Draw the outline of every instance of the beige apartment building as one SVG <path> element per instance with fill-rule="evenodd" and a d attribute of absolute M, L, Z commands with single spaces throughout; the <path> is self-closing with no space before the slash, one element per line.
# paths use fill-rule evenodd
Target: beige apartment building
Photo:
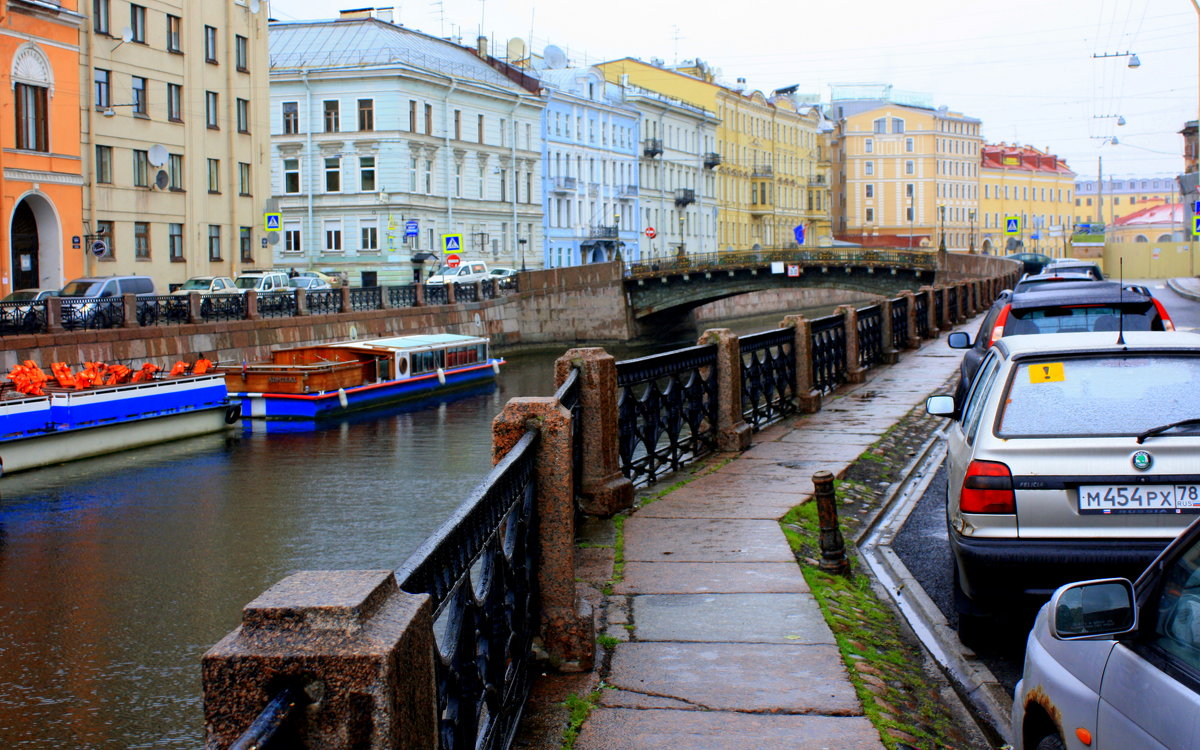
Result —
<path fill-rule="evenodd" d="M 268 107 L 267 3 L 256 0 L 141 0 L 89 0 L 81 10 L 90 14 L 80 39 L 84 194 L 82 227 L 71 233 L 81 235 L 86 274 L 139 274 L 153 276 L 159 293 L 195 274 L 235 275 L 247 267 L 271 265 L 263 216 L 270 197 Z"/>
<path fill-rule="evenodd" d="M 980 236 L 983 253 L 997 255 L 1024 250 L 1038 252 L 1057 257 L 1068 255 L 1067 246 L 1072 229 L 1075 174 L 1061 158 L 1033 147 L 1002 143 L 983 147 L 981 162 Z M 1016 219 L 1015 227 L 1008 226 L 1012 219 Z"/>

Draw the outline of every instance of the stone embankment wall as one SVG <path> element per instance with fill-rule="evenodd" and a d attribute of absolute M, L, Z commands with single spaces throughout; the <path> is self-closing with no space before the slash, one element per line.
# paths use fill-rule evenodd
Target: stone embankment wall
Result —
<path fill-rule="evenodd" d="M 999 277 L 1005 276 L 1015 271 L 1019 273 L 1020 263 L 1000 257 L 952 252 L 938 252 L 937 284 L 947 284 L 966 280 Z"/>
<path fill-rule="evenodd" d="M 845 304 L 867 304 L 880 298 L 876 296 L 848 290 L 816 288 L 797 289 L 774 289 L 735 296 L 704 305 L 692 312 L 694 323 L 701 325 L 714 321 L 780 313 L 820 307 L 832 307 Z"/>

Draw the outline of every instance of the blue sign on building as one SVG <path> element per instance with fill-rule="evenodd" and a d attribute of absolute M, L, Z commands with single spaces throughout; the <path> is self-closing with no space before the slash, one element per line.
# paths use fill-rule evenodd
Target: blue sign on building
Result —
<path fill-rule="evenodd" d="M 405 223 L 405 237 L 417 237 L 419 233 L 419 223 L 417 219 L 408 219 Z"/>
<path fill-rule="evenodd" d="M 796 241 L 799 245 L 803 245 L 805 241 L 805 232 L 804 225 L 797 225 L 794 229 L 794 234 Z"/>

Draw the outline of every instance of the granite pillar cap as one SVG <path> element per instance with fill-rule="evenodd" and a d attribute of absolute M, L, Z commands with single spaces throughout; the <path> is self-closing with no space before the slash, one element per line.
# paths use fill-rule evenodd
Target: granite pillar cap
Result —
<path fill-rule="evenodd" d="M 295 630 L 299 627 L 311 630 L 337 630 L 352 632 L 361 629 L 365 624 L 399 588 L 391 570 L 361 570 L 357 571 L 299 571 L 278 582 L 244 607 L 242 618 L 242 629 L 272 631 Z"/>

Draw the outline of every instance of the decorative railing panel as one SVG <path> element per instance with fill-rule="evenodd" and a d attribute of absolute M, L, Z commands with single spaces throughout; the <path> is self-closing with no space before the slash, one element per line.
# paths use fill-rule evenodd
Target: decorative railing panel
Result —
<path fill-rule="evenodd" d="M 709 344 L 617 363 L 619 455 L 622 473 L 637 486 L 653 483 L 663 473 L 678 470 L 688 463 L 715 450 L 717 415 L 716 346 Z"/>
<path fill-rule="evenodd" d="M 924 251 L 887 250 L 873 251 L 866 250 L 802 249 L 777 249 L 773 250 L 689 254 L 682 257 L 655 259 L 654 263 L 630 263 L 626 265 L 626 275 L 635 278 L 673 273 L 695 272 L 708 269 L 759 268 L 775 261 L 814 265 L 841 265 L 869 268 L 901 266 L 926 271 L 935 271 L 937 266 L 936 254 Z"/>
<path fill-rule="evenodd" d="M 915 296 L 916 335 L 921 340 L 930 339 L 931 335 L 929 320 L 929 314 L 928 295 L 925 293 L 921 293 Z"/>
<path fill-rule="evenodd" d="M 743 413 L 744 420 L 756 431 L 796 410 L 795 397 L 795 329 L 790 327 L 767 331 L 742 337 L 739 341 L 742 367 L 741 382 Z"/>
<path fill-rule="evenodd" d="M 33 301 L 0 302 L 0 335 L 11 334 L 22 334 L 42 332 L 46 330 L 46 300 Z"/>
<path fill-rule="evenodd" d="M 367 287 L 351 288 L 349 301 L 350 309 L 354 311 L 365 311 L 381 309 L 383 307 L 382 300 L 382 291 L 381 287 L 376 286 L 374 287 Z"/>
<path fill-rule="evenodd" d="M 883 318 L 881 304 L 858 309 L 857 322 L 858 350 L 858 367 L 868 369 L 882 364 L 883 358 Z"/>
<path fill-rule="evenodd" d="M 480 290 L 482 299 L 495 299 L 498 295 L 498 280 L 494 278 L 490 278 L 481 281 L 480 286 Z"/>
<path fill-rule="evenodd" d="M 140 326 L 177 325 L 189 323 L 189 300 L 187 296 L 181 295 L 167 295 L 161 296 L 138 297 L 136 301 L 136 318 Z"/>
<path fill-rule="evenodd" d="M 891 321 L 892 339 L 891 346 L 895 349 L 907 349 L 910 345 L 910 341 L 908 325 L 909 298 L 905 297 L 899 297 L 891 300 Z"/>
<path fill-rule="evenodd" d="M 427 285 L 425 288 L 425 301 L 426 305 L 441 305 L 448 304 L 448 291 L 445 285 Z"/>
<path fill-rule="evenodd" d="M 402 590 L 431 596 L 437 640 L 436 677 L 441 750 L 463 750 L 477 748 L 507 748 L 515 731 L 531 682 L 532 642 L 538 628 L 538 604 L 536 600 L 537 535 L 535 464 L 538 433 L 532 430 L 525 435 L 442 527 L 414 553 L 396 574 Z"/>
<path fill-rule="evenodd" d="M 259 316 L 263 318 L 274 318 L 295 316 L 296 312 L 296 298 L 294 293 L 279 292 L 281 293 L 265 293 L 257 296 L 257 311 Z"/>
<path fill-rule="evenodd" d="M 395 308 L 412 307 L 416 305 L 417 298 L 416 291 L 416 287 L 412 285 L 404 286 L 391 286 L 386 288 L 388 303 L 390 307 Z"/>
<path fill-rule="evenodd" d="M 457 303 L 468 302 L 475 302 L 479 301 L 478 288 L 474 282 L 468 283 L 455 283 L 455 298 Z"/>
<path fill-rule="evenodd" d="M 517 274 L 505 277 L 502 277 L 496 281 L 498 293 L 502 292 L 508 294 L 516 293 L 520 288 L 519 281 L 520 275 Z"/>
<path fill-rule="evenodd" d="M 813 320 L 810 325 L 812 379 L 814 388 L 823 393 L 831 392 L 839 385 L 846 382 L 846 341 L 845 318 L 841 315 L 832 315 Z"/>
<path fill-rule="evenodd" d="M 206 322 L 211 321 L 237 320 L 244 319 L 246 315 L 246 297 L 242 294 L 228 294 L 224 295 L 213 295 L 202 298 L 200 306 L 200 318 Z"/>
<path fill-rule="evenodd" d="M 124 305 L 121 297 L 103 297 L 101 298 L 62 298 L 61 318 L 62 326 L 68 330 L 91 329 L 101 329 L 122 326 L 124 322 Z"/>
<path fill-rule="evenodd" d="M 306 291 L 306 302 L 309 315 L 316 315 L 335 314 L 341 312 L 341 294 L 339 290 L 327 290 Z"/>

